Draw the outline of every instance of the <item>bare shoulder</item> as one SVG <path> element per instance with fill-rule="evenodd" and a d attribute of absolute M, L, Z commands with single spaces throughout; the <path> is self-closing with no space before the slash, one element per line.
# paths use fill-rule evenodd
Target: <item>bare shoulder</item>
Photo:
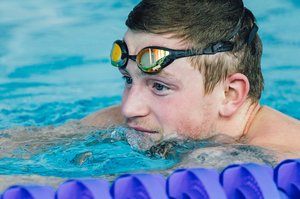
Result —
<path fill-rule="evenodd" d="M 300 137 L 300 121 L 296 119 L 282 113 L 269 107 L 263 106 L 265 107 L 262 107 L 257 116 L 259 121 L 256 121 L 260 123 L 262 130 L 266 131 L 281 132 L 286 135 L 294 133 L 295 135 Z"/>
<path fill-rule="evenodd" d="M 251 138 L 249 144 L 257 145 L 269 148 L 274 149 L 281 152 L 286 155 L 285 159 L 286 158 L 300 157 L 300 146 L 299 142 L 300 138 L 300 121 L 296 119 L 282 113 L 269 107 L 263 106 L 257 114 L 254 119 L 251 126 L 251 130 L 249 132 Z"/>
<path fill-rule="evenodd" d="M 116 105 L 98 111 L 89 115 L 81 120 L 81 123 L 84 125 L 94 126 L 97 127 L 104 128 L 116 125 L 124 124 L 126 122 L 125 121 L 121 113 L 121 109 L 120 105 Z"/>

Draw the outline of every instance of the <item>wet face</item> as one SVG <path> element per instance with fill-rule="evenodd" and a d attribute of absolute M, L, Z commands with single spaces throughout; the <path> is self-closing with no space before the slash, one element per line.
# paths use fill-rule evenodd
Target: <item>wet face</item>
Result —
<path fill-rule="evenodd" d="M 126 120 L 128 126 L 151 136 L 155 136 L 159 135 L 164 137 L 177 136 L 187 137 L 195 139 L 211 137 L 215 132 L 215 123 L 218 119 L 218 109 L 221 97 L 218 86 L 209 94 L 204 93 L 203 77 L 198 70 L 191 66 L 187 58 L 181 58 L 176 60 L 165 68 L 160 73 L 153 75 L 145 74 L 139 69 L 134 61 L 129 60 L 127 67 L 124 69 L 120 69 L 125 82 L 122 104 L 122 113 Z M 157 35 L 148 33 L 136 32 L 128 30 L 124 38 L 127 45 L 130 55 L 135 55 L 143 48 L 149 46 L 159 46 L 174 49 L 188 49 L 178 39 L 170 38 L 164 35 Z"/>

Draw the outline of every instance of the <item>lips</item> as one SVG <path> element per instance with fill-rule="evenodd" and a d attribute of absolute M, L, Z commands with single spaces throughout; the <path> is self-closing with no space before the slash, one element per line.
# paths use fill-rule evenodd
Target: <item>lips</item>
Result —
<path fill-rule="evenodd" d="M 137 126 L 133 126 L 129 125 L 129 127 L 137 131 L 147 133 L 153 134 L 158 133 L 157 131 L 153 131 Z"/>

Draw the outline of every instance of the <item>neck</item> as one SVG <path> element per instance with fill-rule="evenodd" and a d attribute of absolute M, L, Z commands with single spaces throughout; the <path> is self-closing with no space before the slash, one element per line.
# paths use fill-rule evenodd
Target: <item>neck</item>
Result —
<path fill-rule="evenodd" d="M 226 118 L 222 119 L 220 124 L 219 126 L 220 132 L 229 136 L 233 138 L 239 143 L 247 143 L 248 138 L 249 130 L 254 119 L 261 107 L 260 106 L 258 102 L 253 103 L 249 100 L 243 104 L 235 114 L 228 118 Z"/>
<path fill-rule="evenodd" d="M 250 129 L 257 114 L 260 111 L 261 107 L 258 102 L 255 103 L 250 105 L 247 111 L 245 116 L 246 120 L 246 122 L 243 129 L 242 134 L 240 137 L 240 141 L 243 142 L 247 142 L 248 139 L 250 135 L 249 136 L 250 132 L 249 129 Z"/>

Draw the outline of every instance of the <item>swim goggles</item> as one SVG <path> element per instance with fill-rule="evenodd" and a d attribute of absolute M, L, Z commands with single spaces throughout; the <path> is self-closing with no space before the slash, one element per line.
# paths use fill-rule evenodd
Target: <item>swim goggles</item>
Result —
<path fill-rule="evenodd" d="M 111 57 L 111 64 L 116 67 L 121 68 L 125 68 L 127 65 L 129 59 L 130 59 L 136 62 L 139 69 L 144 72 L 150 74 L 154 74 L 160 72 L 164 68 L 170 64 L 175 60 L 179 58 L 195 56 L 196 55 L 205 55 L 214 54 L 220 52 L 231 51 L 233 48 L 233 44 L 230 42 L 219 42 L 206 48 L 201 52 L 197 52 L 194 50 L 175 50 L 167 48 L 156 46 L 151 46 L 143 48 L 137 55 L 129 55 L 127 46 L 125 42 L 120 40 L 116 40 L 113 44 L 110 57 Z"/>

